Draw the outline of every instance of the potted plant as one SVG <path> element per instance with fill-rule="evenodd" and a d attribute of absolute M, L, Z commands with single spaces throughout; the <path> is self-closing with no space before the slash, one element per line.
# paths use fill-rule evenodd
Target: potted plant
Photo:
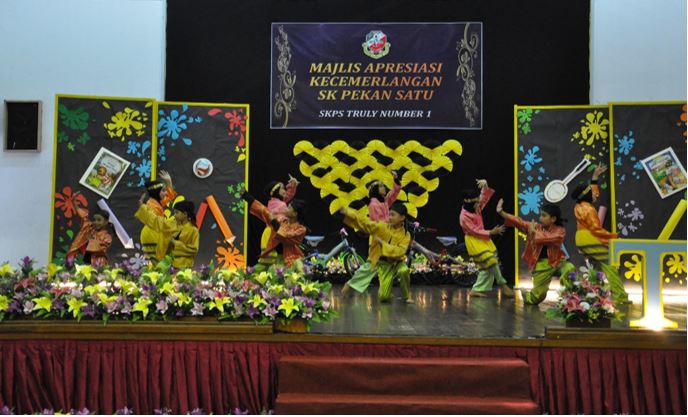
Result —
<path fill-rule="evenodd" d="M 612 319 L 619 320 L 622 315 L 617 309 L 611 295 L 608 282 L 603 272 L 593 270 L 589 265 L 588 267 L 581 267 L 579 272 L 571 272 L 567 277 L 560 279 L 559 300 L 555 306 L 548 309 L 546 313 L 547 318 L 559 317 L 566 320 L 566 327 L 610 328 Z"/>

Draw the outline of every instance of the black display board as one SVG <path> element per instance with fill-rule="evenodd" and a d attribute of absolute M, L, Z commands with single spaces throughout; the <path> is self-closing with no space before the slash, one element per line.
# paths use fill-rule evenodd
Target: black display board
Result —
<path fill-rule="evenodd" d="M 239 196 L 245 187 L 246 167 L 246 153 L 248 146 L 248 105 L 204 103 L 175 103 L 159 102 L 158 107 L 158 117 L 156 133 L 157 142 L 157 173 L 162 169 L 170 172 L 179 199 L 191 201 L 195 204 L 199 222 L 200 247 L 194 264 L 199 265 L 213 263 L 231 268 L 244 267 L 245 202 Z M 210 208 L 213 201 L 219 211 L 221 218 Z M 202 159 L 209 161 L 210 165 L 199 165 Z"/>
<path fill-rule="evenodd" d="M 649 104 L 611 104 L 613 122 L 614 142 L 614 163 L 615 185 L 614 191 L 616 204 L 615 221 L 620 238 L 647 239 L 657 239 L 676 206 L 685 195 L 684 190 L 662 198 L 640 161 L 670 147 L 686 169 L 686 128 L 680 117 L 685 114 L 685 103 Z M 684 215 L 671 236 L 672 239 L 686 240 L 686 216 Z"/>
<path fill-rule="evenodd" d="M 53 262 L 62 262 L 81 225 L 74 202 L 79 206 L 88 210 L 91 215 L 98 207 L 97 203 L 101 198 L 105 201 L 135 245 L 139 240 L 141 224 L 134 216 L 145 182 L 149 180 L 152 168 L 151 153 L 153 141 L 154 99 L 98 97 L 89 97 L 58 95 L 56 99 L 55 139 L 54 148 L 53 204 L 51 214 L 51 241 L 49 258 Z M 108 177 L 105 182 L 114 181 L 110 186 L 91 181 L 80 181 L 91 166 L 99 167 L 93 162 L 103 147 L 108 152 L 130 163 L 120 178 Z M 108 253 L 111 263 L 121 260 L 120 255 L 131 255 L 142 252 L 139 245 L 126 252 L 123 241 L 112 231 L 113 242 Z M 81 193 L 75 199 L 75 192 Z"/>
<path fill-rule="evenodd" d="M 293 156 L 293 147 L 300 139 L 325 144 L 341 138 L 353 144 L 378 139 L 393 147 L 408 140 L 441 143 L 448 139 L 460 140 L 464 151 L 453 172 L 444 178 L 426 206 L 419 211 L 420 223 L 439 229 L 441 235 L 459 235 L 460 189 L 475 186 L 475 178 L 486 178 L 502 197 L 513 196 L 513 104 L 587 104 L 589 88 L 589 1 L 553 2 L 546 0 L 518 2 L 505 1 L 395 0 L 370 1 L 354 0 L 312 0 L 308 1 L 278 0 L 176 0 L 167 3 L 166 70 L 165 99 L 175 101 L 214 102 L 238 102 L 251 104 L 251 143 L 249 171 L 251 191 L 257 195 L 270 180 L 287 178 L 287 174 L 298 175 L 298 159 Z M 461 132 L 434 130 L 270 130 L 270 80 L 271 24 L 275 22 L 438 22 L 475 21 L 483 22 L 483 130 Z M 309 202 L 308 224 L 312 233 L 328 235 L 332 244 L 341 225 L 328 214 L 328 203 L 320 199 L 318 190 L 310 186 L 303 180 L 297 196 Z M 512 277 L 513 240 L 507 237 L 496 239 L 507 277 Z M 259 238 L 263 226 L 252 218 L 249 223 L 249 263 L 254 261 L 259 249 Z M 500 220 L 494 212 L 493 202 L 486 211 L 486 224 L 495 224 Z M 421 243 L 437 244 L 432 237 L 421 238 Z M 366 251 L 364 238 L 360 243 L 359 251 Z"/>
<path fill-rule="evenodd" d="M 608 106 L 590 106 L 562 107 L 516 107 L 514 116 L 516 120 L 516 149 L 517 167 L 515 200 L 517 205 L 517 215 L 525 219 L 538 221 L 541 206 L 545 204 L 557 204 L 561 209 L 563 218 L 569 220 L 565 225 L 567 232 L 564 245 L 570 257 L 570 261 L 577 265 L 584 265 L 584 259 L 578 252 L 575 245 L 576 223 L 574 213 L 575 202 L 570 197 L 571 191 L 580 184 L 590 182 L 595 165 L 602 163 L 610 166 L 609 151 L 611 131 Z M 567 183 L 568 191 L 559 202 L 547 201 L 545 193 L 547 186 L 554 181 L 566 179 L 585 158 L 591 163 Z M 611 231 L 611 178 L 609 170 L 599 178 L 600 197 L 594 205 L 606 207 L 607 214 L 604 219 L 603 227 Z M 526 264 L 521 259 L 517 258 L 519 280 L 523 277 L 529 277 Z M 525 237 L 522 233 L 517 240 L 517 249 L 520 257 L 525 247 Z"/>

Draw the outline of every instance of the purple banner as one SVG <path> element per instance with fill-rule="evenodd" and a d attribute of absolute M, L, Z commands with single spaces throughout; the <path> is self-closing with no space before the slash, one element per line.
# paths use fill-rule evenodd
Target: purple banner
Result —
<path fill-rule="evenodd" d="M 454 22 L 450 23 L 272 23 L 271 99 L 271 129 L 291 128 L 440 129 L 482 129 L 482 22 Z"/>

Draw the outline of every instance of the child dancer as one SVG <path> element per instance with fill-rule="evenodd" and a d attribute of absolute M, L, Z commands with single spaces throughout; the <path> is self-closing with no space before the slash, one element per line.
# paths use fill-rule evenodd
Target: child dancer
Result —
<path fill-rule="evenodd" d="M 164 209 L 177 195 L 173 188 L 172 179 L 167 171 L 161 170 L 158 177 L 163 181 L 149 181 L 145 185 L 149 198 L 146 204 L 155 215 L 161 218 L 165 218 Z M 140 235 L 140 239 L 144 252 L 149 259 L 154 260 L 161 260 L 166 254 L 168 250 L 169 240 L 165 240 L 161 234 L 144 225 Z"/>
<path fill-rule="evenodd" d="M 503 198 L 497 202 L 497 213 L 504 218 L 507 226 L 514 227 L 527 235 L 526 246 L 523 253 L 523 257 L 533 278 L 533 287 L 531 291 L 521 290 L 523 298 L 525 304 L 538 304 L 546 298 L 552 276 L 557 274 L 560 278 L 560 282 L 567 281 L 569 273 L 575 270 L 575 266 L 567 260 L 561 248 L 563 243 L 566 232 L 561 215 L 561 210 L 557 205 L 547 204 L 540 208 L 539 225 L 532 221 L 528 222 L 518 217 L 503 211 Z"/>
<path fill-rule="evenodd" d="M 407 211 L 403 204 L 395 203 L 390 208 L 388 221 L 374 221 L 348 208 L 343 208 L 339 211 L 345 216 L 344 222 L 351 227 L 361 230 L 372 237 L 375 243 L 370 249 L 368 258 L 371 268 L 364 270 L 359 269 L 348 283 L 353 288 L 361 292 L 357 282 L 369 283 L 377 273 L 380 283 L 378 295 L 379 302 L 388 302 L 391 297 L 393 280 L 395 276 L 399 278 L 403 297 L 406 303 L 413 304 L 410 294 L 410 272 L 406 263 L 406 255 L 411 239 L 409 232 L 405 228 L 405 222 Z"/>
<path fill-rule="evenodd" d="M 501 235 L 506 228 L 502 225 L 496 226 L 489 230 L 485 230 L 482 215 L 482 211 L 494 193 L 494 189 L 490 189 L 485 179 L 476 179 L 479 192 L 475 189 L 463 190 L 463 207 L 460 214 L 460 225 L 464 233 L 467 251 L 477 265 L 480 271 L 475 284 L 469 294 L 476 297 L 487 297 L 485 293 L 491 290 L 495 280 L 500 287 L 503 295 L 509 298 L 513 298 L 513 291 L 507 285 L 506 281 L 500 272 L 496 248 L 490 237 L 494 235 Z"/>
<path fill-rule="evenodd" d="M 601 224 L 596 210 L 592 203 L 596 201 L 599 196 L 599 189 L 597 183 L 599 176 L 608 169 L 604 164 L 600 164 L 594 170 L 590 184 L 582 184 L 574 189 L 571 196 L 576 202 L 574 209 L 577 225 L 577 229 L 575 239 L 578 250 L 606 275 L 614 301 L 624 304 L 629 303 L 628 296 L 625 290 L 617 269 L 609 265 L 608 240 L 618 237 L 616 233 L 612 233 L 604 229 Z"/>
<path fill-rule="evenodd" d="M 301 270 L 301 260 L 304 256 L 299 246 L 302 242 L 306 234 L 306 227 L 301 224 L 301 218 L 305 212 L 305 203 L 299 200 L 292 200 L 280 217 L 272 215 L 268 209 L 246 191 L 241 195 L 243 199 L 247 201 L 250 213 L 262 220 L 270 229 L 270 234 L 266 248 L 261 253 L 258 268 L 265 268 L 272 264 L 283 264 L 289 267 L 295 266 Z M 272 258 L 276 254 L 276 259 Z"/>
<path fill-rule="evenodd" d="M 81 227 L 74 239 L 66 255 L 67 262 L 72 263 L 79 252 L 83 254 L 83 262 L 91 265 L 95 267 L 100 267 L 108 265 L 107 251 L 112 242 L 112 237 L 107 229 L 109 224 L 109 213 L 100 209 L 96 209 L 90 221 L 88 218 L 88 210 L 79 206 L 76 197 L 81 193 L 77 192 L 73 194 L 72 201 L 77 213 L 82 223 Z"/>
<path fill-rule="evenodd" d="M 177 269 L 192 268 L 199 248 L 199 232 L 195 225 L 195 209 L 194 204 L 190 201 L 183 201 L 177 202 L 174 206 L 174 219 L 167 219 L 166 217 L 157 215 L 147 204 L 143 204 L 148 195 L 144 194 L 139 201 L 139 208 L 135 215 L 147 227 L 159 234 L 164 241 L 168 242 L 167 247 L 172 257 L 172 266 Z"/>
<path fill-rule="evenodd" d="M 388 190 L 382 181 L 376 180 L 368 187 L 368 194 L 370 199 L 368 207 L 368 217 L 374 221 L 388 221 L 390 214 L 390 208 L 396 200 L 401 189 L 396 171 L 391 171 L 394 182 L 393 189 Z M 352 288 L 361 293 L 366 291 L 375 275 L 374 265 L 370 261 L 370 253 L 376 251 L 378 244 L 372 236 L 370 236 L 369 243 L 369 253 L 368 260 L 356 270 L 352 277 L 345 283 L 342 289 L 342 294 L 347 295 Z"/>
<path fill-rule="evenodd" d="M 265 189 L 265 193 L 269 199 L 267 204 L 267 208 L 274 217 L 282 216 L 287 209 L 289 204 L 295 197 L 299 181 L 289 174 L 289 179 L 286 185 L 281 182 L 273 181 L 268 184 Z M 261 239 L 261 250 L 264 250 L 267 246 L 271 233 L 271 229 L 267 226 L 263 232 Z"/>

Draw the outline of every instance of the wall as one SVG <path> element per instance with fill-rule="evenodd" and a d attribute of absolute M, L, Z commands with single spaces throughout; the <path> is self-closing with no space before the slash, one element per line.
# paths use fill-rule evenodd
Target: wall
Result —
<path fill-rule="evenodd" d="M 686 100 L 686 13 L 687 1 L 683 0 L 593 0 L 591 4 L 591 57 L 590 61 L 591 73 L 591 104 L 605 104 L 610 101 L 641 101 Z"/>
<path fill-rule="evenodd" d="M 0 100 L 43 100 L 43 137 L 41 153 L 15 153 L 0 151 L 0 261 L 9 260 L 14 263 L 23 255 L 32 255 L 40 263 L 47 262 L 50 212 L 54 115 L 54 94 L 58 93 L 163 98 L 165 38 L 165 0 L 1 0 L 0 8 Z M 591 0 L 591 103 L 605 103 L 609 101 L 686 100 L 686 0 Z M 4 140 L 4 110 L 0 115 L 0 140 Z"/>
<path fill-rule="evenodd" d="M 47 263 L 50 222 L 54 128 L 54 102 L 56 93 L 163 98 L 164 66 L 165 0 L 1 0 L 0 8 L 0 100 L 41 100 L 43 104 L 42 128 L 43 132 L 41 153 L 0 152 L 0 263 L 8 260 L 14 264 L 21 256 L 30 255 L 41 264 Z M 4 105 L 0 120 L 0 139 L 4 145 Z"/>

